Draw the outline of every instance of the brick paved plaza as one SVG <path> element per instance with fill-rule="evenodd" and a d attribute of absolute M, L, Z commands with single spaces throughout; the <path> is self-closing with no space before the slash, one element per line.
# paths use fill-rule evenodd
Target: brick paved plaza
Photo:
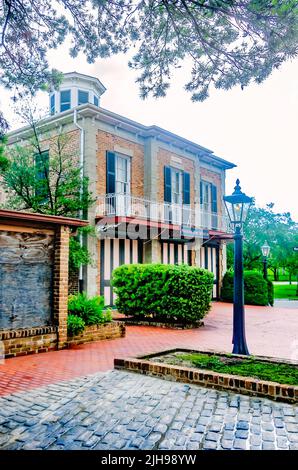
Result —
<path fill-rule="evenodd" d="M 107 371 L 113 369 L 113 362 L 115 357 L 134 357 L 141 354 L 147 354 L 173 348 L 184 347 L 198 349 L 213 349 L 219 351 L 231 352 L 232 348 L 231 340 L 232 336 L 232 305 L 218 302 L 213 304 L 211 311 L 204 320 L 205 326 L 201 328 L 192 330 L 171 330 L 162 328 L 138 326 L 127 327 L 126 337 L 113 340 L 101 341 L 87 344 L 71 349 L 31 355 L 6 360 L 4 364 L 0 366 L 0 395 L 4 395 L 18 391 L 25 390 L 102 371 Z M 246 325 L 248 346 L 251 354 L 262 355 L 298 360 L 298 317 L 296 308 L 281 308 L 246 306 Z"/>
<path fill-rule="evenodd" d="M 76 450 L 150 449 L 173 449 L 177 450 L 220 449 L 298 449 L 298 407 L 262 399 L 249 397 L 166 381 L 160 379 L 119 371 L 111 371 L 52 385 L 27 392 L 18 393 L 0 398 L 0 448 L 5 449 L 68 449 Z"/>
<path fill-rule="evenodd" d="M 166 381 L 159 379 L 121 371 L 113 371 L 113 357 L 122 357 L 148 353 L 176 347 L 186 347 L 231 351 L 232 305 L 216 303 L 205 320 L 205 327 L 194 330 L 173 330 L 150 327 L 127 327 L 127 337 L 87 344 L 71 349 L 6 360 L 0 367 L 0 449 L 7 449 L 211 449 L 298 449 L 298 407 L 259 398 L 254 398 Z M 251 353 L 296 359 L 298 322 L 296 311 L 288 308 L 246 307 L 247 317 L 247 336 Z"/>

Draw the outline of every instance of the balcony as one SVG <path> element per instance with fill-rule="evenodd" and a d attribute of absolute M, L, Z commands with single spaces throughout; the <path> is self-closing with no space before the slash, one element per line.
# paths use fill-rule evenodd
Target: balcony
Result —
<path fill-rule="evenodd" d="M 199 205 L 194 208 L 190 205 L 182 205 L 163 202 L 161 203 L 120 193 L 121 194 L 107 194 L 102 196 L 98 196 L 97 201 L 96 219 L 101 219 L 107 217 L 113 217 L 128 218 L 130 222 L 134 219 L 182 227 L 185 229 L 191 229 L 212 230 L 225 233 L 230 232 L 229 225 L 227 217 L 210 211 L 203 211 Z"/>

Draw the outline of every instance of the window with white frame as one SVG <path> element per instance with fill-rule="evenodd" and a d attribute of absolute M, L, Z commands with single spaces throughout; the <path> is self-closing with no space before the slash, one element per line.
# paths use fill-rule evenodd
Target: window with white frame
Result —
<path fill-rule="evenodd" d="M 60 112 L 66 111 L 67 110 L 71 108 L 71 91 L 69 90 L 62 90 L 60 93 Z"/>
<path fill-rule="evenodd" d="M 207 212 L 211 212 L 211 183 L 206 181 L 201 181 L 201 206 L 203 210 Z"/>
<path fill-rule="evenodd" d="M 130 158 L 125 156 L 121 156 L 117 154 L 116 157 L 116 193 L 126 194 L 130 194 Z"/>
<path fill-rule="evenodd" d="M 183 196 L 183 172 L 180 170 L 173 168 L 171 168 L 171 176 L 172 180 L 171 182 L 172 192 L 171 199 L 173 204 L 182 204 Z"/>
<path fill-rule="evenodd" d="M 81 105 L 89 102 L 89 92 L 81 90 L 78 90 L 78 105 Z"/>

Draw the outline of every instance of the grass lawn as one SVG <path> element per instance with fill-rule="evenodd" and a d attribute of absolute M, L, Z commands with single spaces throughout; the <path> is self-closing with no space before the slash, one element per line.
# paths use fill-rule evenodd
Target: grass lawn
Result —
<path fill-rule="evenodd" d="M 293 284 L 292 285 L 286 284 L 288 285 L 274 285 L 274 298 L 279 299 L 289 299 L 298 300 L 298 296 L 296 294 L 297 289 L 297 285 Z"/>
<path fill-rule="evenodd" d="M 262 380 L 266 380 L 276 382 L 283 384 L 298 385 L 298 367 L 286 364 L 282 364 L 266 363 L 258 361 L 252 357 L 248 359 L 243 359 L 230 357 L 226 357 L 196 353 L 176 353 L 175 357 L 182 362 L 201 369 L 208 369 L 217 372 L 225 373 L 249 377 L 253 377 Z"/>

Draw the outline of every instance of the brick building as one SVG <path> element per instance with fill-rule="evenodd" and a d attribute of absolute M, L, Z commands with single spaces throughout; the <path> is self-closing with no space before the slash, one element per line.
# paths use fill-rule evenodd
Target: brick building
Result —
<path fill-rule="evenodd" d="M 218 298 L 222 276 L 226 268 L 225 240 L 229 238 L 228 229 L 223 204 L 223 196 L 225 192 L 225 172 L 236 165 L 214 155 L 212 151 L 157 126 L 145 126 L 100 107 L 100 100 L 105 88 L 98 79 L 74 72 L 65 74 L 60 90 L 50 93 L 50 115 L 39 123 L 40 132 L 46 131 L 43 146 L 46 159 L 51 151 L 51 140 L 61 131 L 68 134 L 71 144 L 75 148 L 84 173 L 90 179 L 90 188 L 96 200 L 88 214 L 89 223 L 96 225 L 97 238 L 88 237 L 85 241 L 94 260 L 93 266 L 86 266 L 79 272 L 83 287 L 90 295 L 103 294 L 107 304 L 113 304 L 114 297 L 110 283 L 112 270 L 121 264 L 140 262 L 185 263 L 201 266 L 213 272 L 215 277 L 213 297 Z M 27 140 L 31 130 L 25 127 L 9 133 L 9 144 Z"/>

